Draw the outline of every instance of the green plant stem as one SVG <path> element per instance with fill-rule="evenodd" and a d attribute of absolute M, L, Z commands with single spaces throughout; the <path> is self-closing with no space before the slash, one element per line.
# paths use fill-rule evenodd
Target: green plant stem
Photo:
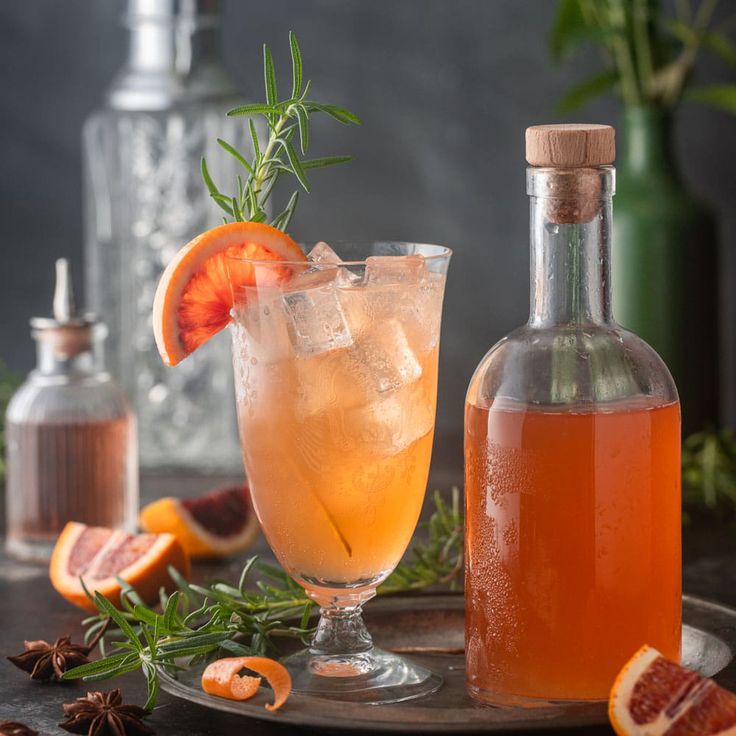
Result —
<path fill-rule="evenodd" d="M 621 94 L 625 103 L 632 105 L 641 104 L 641 93 L 633 59 L 633 51 L 627 40 L 627 33 L 626 14 L 622 0 L 609 0 L 609 12 L 611 25 L 614 30 L 613 37 L 611 42 L 614 56 L 619 70 Z"/>
<path fill-rule="evenodd" d="M 650 21 L 647 0 L 634 0 L 633 19 L 634 42 L 639 76 L 644 98 L 648 97 L 653 87 L 654 71 L 649 27 Z"/>

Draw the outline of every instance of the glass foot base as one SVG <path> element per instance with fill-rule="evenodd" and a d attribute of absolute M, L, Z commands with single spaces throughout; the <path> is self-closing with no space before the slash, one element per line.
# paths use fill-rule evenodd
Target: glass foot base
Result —
<path fill-rule="evenodd" d="M 428 695 L 438 690 L 443 682 L 442 677 L 426 668 L 394 654 L 375 648 L 365 652 L 351 655 L 316 655 L 307 650 L 302 651 L 281 660 L 291 674 L 293 692 L 304 695 L 338 701 L 371 704 L 384 704 L 400 702 Z"/>
<path fill-rule="evenodd" d="M 472 685 L 467 685 L 467 692 L 473 699 L 485 704 L 498 707 L 510 707 L 530 709 L 541 708 L 547 709 L 562 708 L 567 708 L 578 705 L 584 705 L 607 704 L 607 699 L 574 699 L 566 700 L 538 698 L 494 691 Z"/>

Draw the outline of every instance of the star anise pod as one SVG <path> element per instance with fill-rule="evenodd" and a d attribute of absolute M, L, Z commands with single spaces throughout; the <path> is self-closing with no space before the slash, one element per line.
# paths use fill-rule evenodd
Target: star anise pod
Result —
<path fill-rule="evenodd" d="M 0 721 L 0 736 L 38 736 L 38 732 L 29 728 L 24 724 L 12 721 Z"/>
<path fill-rule="evenodd" d="M 88 655 L 93 647 L 71 643 L 70 636 L 65 636 L 56 640 L 53 645 L 43 640 L 24 641 L 25 651 L 18 655 L 8 657 L 9 661 L 19 668 L 31 674 L 31 679 L 44 681 L 59 680 L 65 671 L 72 668 L 89 662 Z"/>
<path fill-rule="evenodd" d="M 150 712 L 136 705 L 123 705 L 120 688 L 107 692 L 89 692 L 85 698 L 77 698 L 75 702 L 62 705 L 67 720 L 58 726 L 71 733 L 93 736 L 153 736 L 156 732 L 140 720 Z"/>

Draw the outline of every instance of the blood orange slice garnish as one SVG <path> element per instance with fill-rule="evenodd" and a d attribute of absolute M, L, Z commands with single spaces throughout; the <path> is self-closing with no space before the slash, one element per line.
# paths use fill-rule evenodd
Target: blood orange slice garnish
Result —
<path fill-rule="evenodd" d="M 656 649 L 645 645 L 631 658 L 618 675 L 611 691 L 609 703 L 609 719 L 618 736 L 717 736 L 734 736 L 736 732 L 736 695 L 720 687 L 712 680 L 701 676 L 664 657 Z"/>
<path fill-rule="evenodd" d="M 172 497 L 164 497 L 148 505 L 141 510 L 139 519 L 141 527 L 147 532 L 158 533 L 168 532 L 175 535 L 190 556 L 206 558 L 223 557 L 248 548 L 256 538 L 259 527 L 250 499 L 250 493 L 246 485 L 213 490 L 194 499 L 179 499 Z"/>
<path fill-rule="evenodd" d="M 157 346 L 164 363 L 174 366 L 229 324 L 234 291 L 255 283 L 253 271 L 245 262 L 236 268 L 228 267 L 228 258 L 301 262 L 306 260 L 304 253 L 286 233 L 263 223 L 245 222 L 233 222 L 216 227 L 197 236 L 180 250 L 166 268 L 157 287 L 153 308 L 153 328 Z"/>
<path fill-rule="evenodd" d="M 98 591 L 119 606 L 121 587 L 117 577 L 133 586 L 144 601 L 151 602 L 157 600 L 160 587 L 171 590 L 175 587 L 168 573 L 169 566 L 174 566 L 184 577 L 190 574 L 189 558 L 177 539 L 172 534 L 145 534 L 135 535 L 124 531 L 69 522 L 62 531 L 56 543 L 50 563 L 49 572 L 52 585 L 62 596 L 75 605 L 88 610 L 96 609 L 85 593 L 80 577 L 91 593 Z"/>
<path fill-rule="evenodd" d="M 259 687 L 261 679 L 239 674 L 244 668 L 265 677 L 274 693 L 274 703 L 264 706 L 271 711 L 276 711 L 285 703 L 291 690 L 291 678 L 287 669 L 277 661 L 264 657 L 255 657 L 245 656 L 219 659 L 209 664 L 203 673 L 201 681 L 202 687 L 206 693 L 233 700 L 244 700 L 253 696 Z"/>

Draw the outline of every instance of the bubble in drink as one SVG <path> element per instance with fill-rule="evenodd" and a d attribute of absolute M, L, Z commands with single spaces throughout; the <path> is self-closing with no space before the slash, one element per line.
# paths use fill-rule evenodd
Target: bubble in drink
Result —
<path fill-rule="evenodd" d="M 365 282 L 370 285 L 377 284 L 416 284 L 430 276 L 426 265 L 424 256 L 417 254 L 406 256 L 374 256 L 366 258 Z"/>
<path fill-rule="evenodd" d="M 330 283 L 298 291 L 290 291 L 283 294 L 282 301 L 286 312 L 288 333 L 295 353 L 299 357 L 306 357 L 337 349 L 349 347 L 353 342 L 352 334 L 335 288 Z"/>

